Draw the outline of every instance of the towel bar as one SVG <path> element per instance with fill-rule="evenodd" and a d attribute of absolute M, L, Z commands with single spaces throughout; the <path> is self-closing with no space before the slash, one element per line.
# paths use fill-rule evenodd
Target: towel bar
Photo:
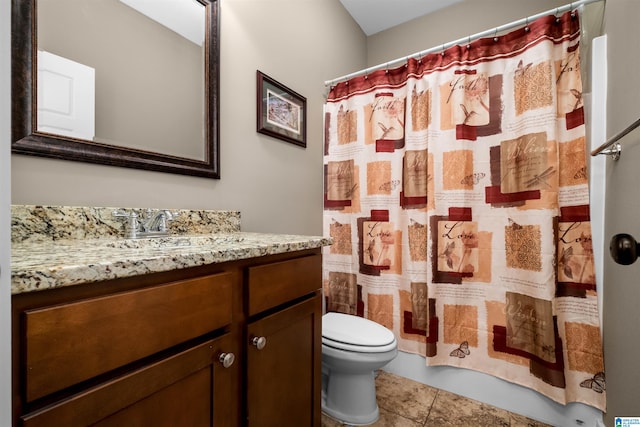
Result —
<path fill-rule="evenodd" d="M 620 132 L 609 139 L 599 147 L 591 151 L 591 156 L 595 156 L 599 154 L 610 155 L 612 156 L 614 160 L 619 160 L 622 149 L 621 144 L 616 142 L 626 135 L 635 129 L 640 125 L 640 118 L 634 122 L 626 128 Z"/>

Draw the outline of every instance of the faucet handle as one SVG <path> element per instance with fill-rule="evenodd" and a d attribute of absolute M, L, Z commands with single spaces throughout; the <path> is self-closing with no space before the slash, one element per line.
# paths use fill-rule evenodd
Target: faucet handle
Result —
<path fill-rule="evenodd" d="M 139 228 L 140 224 L 138 220 L 138 216 L 136 212 L 127 212 L 123 210 L 113 210 L 113 216 L 117 218 L 125 218 L 128 220 L 125 224 L 125 238 L 136 238 Z"/>
<path fill-rule="evenodd" d="M 168 211 L 164 210 L 159 212 L 157 217 L 158 219 L 158 230 L 156 231 L 163 232 L 167 232 L 167 223 L 173 219 L 172 214 Z"/>
<path fill-rule="evenodd" d="M 173 211 L 166 209 L 160 211 L 159 215 L 160 223 L 160 231 L 166 231 L 166 228 L 169 222 L 172 221 L 180 216 L 180 211 Z"/>
<path fill-rule="evenodd" d="M 168 209 L 166 209 L 161 212 L 164 212 L 165 216 L 169 221 L 178 218 L 181 214 L 182 213 L 178 210 L 172 211 Z"/>
<path fill-rule="evenodd" d="M 113 217 L 123 217 L 127 218 L 129 217 L 129 213 L 121 209 L 117 209 L 112 212 Z"/>

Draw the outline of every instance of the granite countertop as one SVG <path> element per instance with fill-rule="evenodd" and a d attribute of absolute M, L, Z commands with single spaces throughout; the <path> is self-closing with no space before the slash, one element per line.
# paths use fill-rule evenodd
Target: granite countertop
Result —
<path fill-rule="evenodd" d="M 331 240 L 324 237 L 293 235 L 237 232 L 207 235 L 181 235 L 163 238 L 141 239 L 110 239 L 64 240 L 40 242 L 13 243 L 12 248 L 11 272 L 12 276 L 12 294 L 64 287 L 100 281 L 211 264 L 321 247 L 331 244 Z"/>
<path fill-rule="evenodd" d="M 25 205 L 12 205 L 11 292 L 15 294 L 92 283 L 101 281 L 225 262 L 322 247 L 332 244 L 331 238 L 316 236 L 240 232 L 240 213 L 235 211 L 175 210 L 176 219 L 172 223 L 171 236 L 135 239 L 124 239 L 124 223 L 113 215 L 115 208 L 78 207 Z M 123 208 L 131 211 L 136 208 Z"/>

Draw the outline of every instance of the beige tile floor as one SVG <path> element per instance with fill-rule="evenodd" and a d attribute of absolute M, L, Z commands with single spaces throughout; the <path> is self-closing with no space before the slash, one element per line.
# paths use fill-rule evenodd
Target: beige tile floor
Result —
<path fill-rule="evenodd" d="M 376 427 L 425 427 L 436 426 L 491 427 L 495 426 L 518 427 L 549 427 L 547 425 L 501 409 L 442 390 L 437 389 L 384 371 L 379 371 L 376 382 L 378 405 L 380 409 L 380 419 L 371 426 Z M 322 419 L 322 427 L 339 427 L 344 425 L 323 414 Z"/>

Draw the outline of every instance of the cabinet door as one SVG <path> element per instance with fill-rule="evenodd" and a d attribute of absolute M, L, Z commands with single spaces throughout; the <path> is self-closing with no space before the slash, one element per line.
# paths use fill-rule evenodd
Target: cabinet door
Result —
<path fill-rule="evenodd" d="M 280 427 L 284 425 L 297 426 L 320 426 L 321 358 L 321 295 L 317 291 L 313 297 L 248 325 L 249 348 L 247 352 L 247 425 L 257 427 Z"/>
<path fill-rule="evenodd" d="M 113 426 L 152 426 L 156 427 L 199 426 L 234 427 L 238 425 L 238 404 L 234 401 L 239 379 L 239 368 L 237 362 L 225 368 L 219 358 L 233 346 L 229 333 L 216 339 L 208 341 L 70 397 L 40 410 L 21 417 L 22 425 L 27 427 L 60 425 L 69 426 L 92 425 L 104 427 Z"/>

